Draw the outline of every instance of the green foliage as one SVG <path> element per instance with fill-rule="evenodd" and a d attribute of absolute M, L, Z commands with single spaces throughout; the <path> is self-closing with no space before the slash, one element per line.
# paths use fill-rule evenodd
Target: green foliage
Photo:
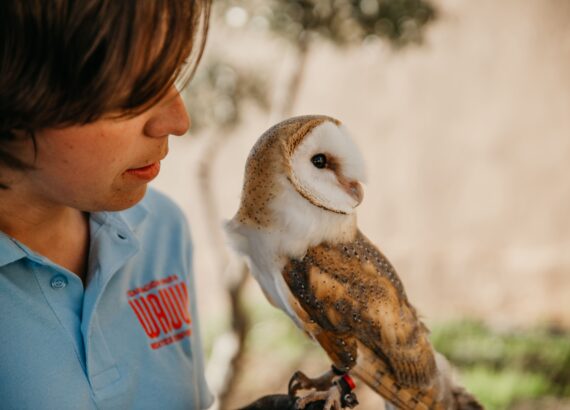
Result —
<path fill-rule="evenodd" d="M 488 367 L 482 366 L 477 366 L 472 368 L 462 371 L 461 378 L 470 391 L 490 410 L 495 409 L 504 409 L 514 402 L 527 399 L 536 399 L 546 395 L 549 391 L 549 386 L 548 382 L 542 374 L 526 373 L 505 369 L 501 371 L 496 371 Z"/>
<path fill-rule="evenodd" d="M 287 38 L 296 46 L 301 46 L 314 37 L 326 39 L 338 46 L 345 46 L 376 38 L 383 38 L 398 46 L 420 41 L 423 27 L 435 17 L 436 13 L 431 4 L 424 0 L 273 0 L 238 2 L 226 0 L 222 2 L 226 10 L 236 6 L 244 9 L 251 17 L 250 21 L 260 26 L 259 21 L 264 22 L 266 26 L 279 36 Z"/>
<path fill-rule="evenodd" d="M 276 1 L 269 17 L 272 29 L 287 36 L 294 41 L 314 33 L 339 45 L 349 45 L 372 37 L 385 38 L 398 45 L 419 41 L 421 37 L 421 28 L 435 16 L 434 9 L 427 3 L 421 0 L 295 0 L 291 1 Z"/>
<path fill-rule="evenodd" d="M 570 397 L 570 334 L 557 330 L 542 328 L 513 332 L 495 332 L 480 322 L 464 321 L 432 327 L 432 341 L 436 349 L 446 356 L 452 363 L 460 368 L 463 379 L 468 389 L 472 391 L 490 408 L 505 408 L 517 401 L 545 396 Z"/>

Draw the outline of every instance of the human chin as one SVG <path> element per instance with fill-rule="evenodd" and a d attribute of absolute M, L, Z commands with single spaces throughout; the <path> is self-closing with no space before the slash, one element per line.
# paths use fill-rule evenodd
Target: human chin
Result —
<path fill-rule="evenodd" d="M 140 186 L 118 189 L 114 189 L 106 195 L 105 199 L 99 202 L 92 211 L 108 211 L 112 212 L 117 211 L 121 211 L 132 207 L 141 201 L 144 197 L 147 188 L 147 184 L 138 185 Z"/>

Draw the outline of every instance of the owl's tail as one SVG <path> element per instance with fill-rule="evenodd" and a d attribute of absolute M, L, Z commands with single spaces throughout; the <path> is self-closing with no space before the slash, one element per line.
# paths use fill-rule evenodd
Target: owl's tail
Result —
<path fill-rule="evenodd" d="M 451 371 L 446 359 L 441 354 L 436 354 L 438 373 L 431 386 L 424 388 L 418 388 L 404 387 L 398 384 L 392 371 L 387 364 L 371 351 L 359 345 L 359 359 L 357 364 L 351 369 L 350 373 L 356 376 L 398 409 L 407 410 L 483 410 L 484 408 L 476 399 L 463 388 L 453 383 L 450 376 Z"/>

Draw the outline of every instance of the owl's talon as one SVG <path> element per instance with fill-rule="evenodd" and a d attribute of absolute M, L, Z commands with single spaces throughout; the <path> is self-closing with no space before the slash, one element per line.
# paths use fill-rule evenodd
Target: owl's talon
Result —
<path fill-rule="evenodd" d="M 314 389 L 320 391 L 325 391 L 329 389 L 333 384 L 333 380 L 335 376 L 331 371 L 329 371 L 318 377 L 314 378 L 310 378 L 300 371 L 296 371 L 291 378 L 289 382 L 288 389 L 289 395 L 296 395 L 297 392 L 301 390 L 309 390 Z"/>
<path fill-rule="evenodd" d="M 296 371 L 291 378 L 288 385 L 288 389 L 289 395 L 294 396 L 296 395 L 297 391 L 305 389 L 309 389 L 311 387 L 310 380 L 304 373 L 300 371 Z"/>
<path fill-rule="evenodd" d="M 313 402 L 320 401 L 325 401 L 323 408 L 323 410 L 342 410 L 341 399 L 341 392 L 339 388 L 335 385 L 325 391 L 315 391 L 308 394 L 298 399 L 294 407 L 298 410 L 302 410 L 309 404 Z"/>
<path fill-rule="evenodd" d="M 323 410 L 340 410 L 342 409 L 341 398 L 341 394 L 340 389 L 335 386 L 330 389 L 329 390 L 330 393 L 326 400 Z"/>
<path fill-rule="evenodd" d="M 299 410 L 304 408 L 310 403 L 321 401 L 324 402 L 323 406 L 323 410 L 340 410 L 346 408 L 353 408 L 358 405 L 358 401 L 353 391 L 355 387 L 354 381 L 348 374 L 344 374 L 341 378 L 330 384 L 328 388 L 314 391 L 298 399 L 295 404 L 295 409 Z M 297 371 L 290 382 L 290 392 L 292 389 L 291 384 L 296 382 L 301 377 L 305 383 L 314 381 L 299 371 Z M 326 374 L 318 378 L 321 382 L 325 378 Z"/>

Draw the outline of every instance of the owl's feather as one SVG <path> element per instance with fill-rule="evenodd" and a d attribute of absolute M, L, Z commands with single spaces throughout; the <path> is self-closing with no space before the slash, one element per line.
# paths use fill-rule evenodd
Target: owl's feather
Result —
<path fill-rule="evenodd" d="M 398 382 L 403 386 L 422 387 L 429 385 L 435 375 L 436 370 L 433 350 L 429 342 L 427 329 L 418 318 L 415 310 L 409 303 L 400 280 L 390 263 L 359 231 L 354 241 L 334 244 L 324 243 L 309 249 L 301 260 L 291 259 L 284 269 L 283 275 L 293 295 L 297 299 L 312 321 L 339 341 L 323 347 L 336 358 L 335 365 L 343 370 L 353 368 L 357 357 L 356 350 L 358 342 L 386 360 Z M 313 335 L 317 340 L 319 335 Z"/>

